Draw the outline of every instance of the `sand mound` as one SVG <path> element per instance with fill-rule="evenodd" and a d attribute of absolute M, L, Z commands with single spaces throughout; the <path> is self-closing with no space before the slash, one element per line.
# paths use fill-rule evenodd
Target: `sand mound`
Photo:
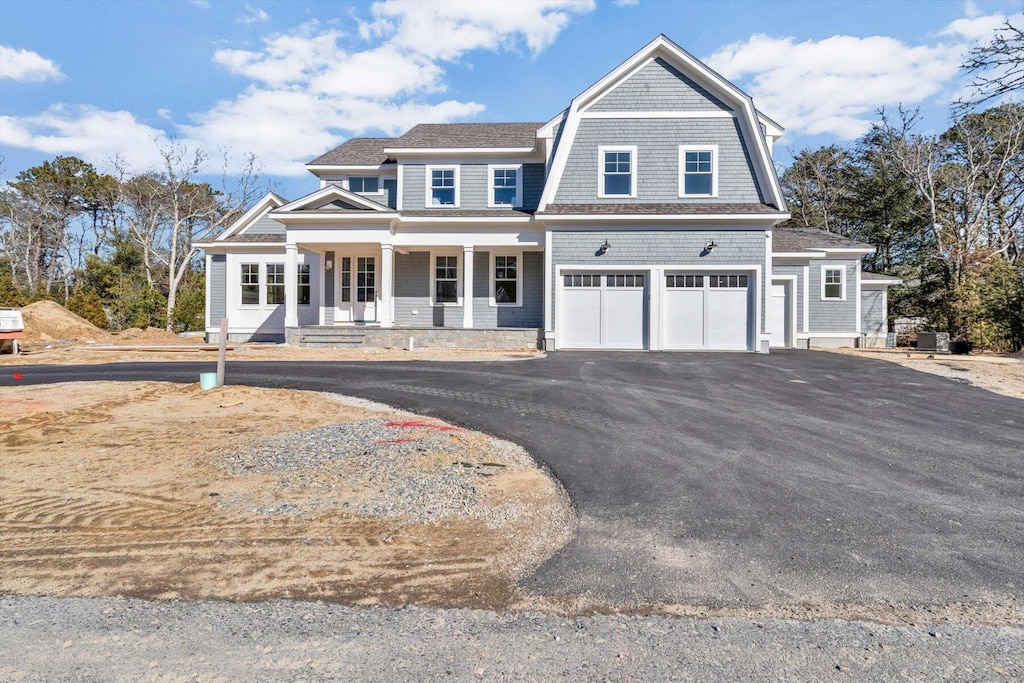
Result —
<path fill-rule="evenodd" d="M 183 338 L 172 332 L 153 327 L 148 327 L 144 329 L 136 328 L 127 328 L 119 332 L 114 339 L 114 343 L 118 345 L 167 345 L 204 343 L 203 337 L 191 337 Z"/>
<path fill-rule="evenodd" d="M 24 319 L 26 344 L 44 344 L 54 342 L 77 342 L 110 343 L 111 337 L 109 333 L 99 328 L 55 302 L 49 301 L 39 301 L 24 307 L 21 310 Z"/>

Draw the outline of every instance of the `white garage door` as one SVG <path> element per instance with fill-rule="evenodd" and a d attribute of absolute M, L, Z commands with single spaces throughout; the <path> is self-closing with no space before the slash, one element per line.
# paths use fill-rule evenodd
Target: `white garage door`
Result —
<path fill-rule="evenodd" d="M 574 273 L 564 275 L 557 314 L 560 328 L 559 347 L 566 349 L 644 349 L 646 322 L 646 275 L 637 273 Z"/>
<path fill-rule="evenodd" d="M 749 350 L 749 328 L 750 314 L 749 277 L 744 274 L 714 274 L 679 273 L 666 275 L 664 298 L 664 317 L 663 324 L 665 349 Z"/>

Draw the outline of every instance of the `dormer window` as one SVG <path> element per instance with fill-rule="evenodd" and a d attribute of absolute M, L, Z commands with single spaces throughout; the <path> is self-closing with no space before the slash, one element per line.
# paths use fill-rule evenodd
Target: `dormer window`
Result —
<path fill-rule="evenodd" d="M 375 176 L 351 176 L 349 179 L 349 188 L 351 192 L 362 194 L 369 194 L 378 193 L 380 185 L 379 177 Z"/>
<path fill-rule="evenodd" d="M 518 207 L 522 205 L 522 165 L 491 165 L 488 167 L 490 176 L 489 207 Z"/>
<path fill-rule="evenodd" d="M 459 207 L 459 168 L 455 166 L 442 167 L 434 166 L 428 166 L 426 170 L 427 176 L 427 206 L 440 206 Z"/>
<path fill-rule="evenodd" d="M 635 170 L 636 156 L 636 147 L 609 147 L 601 146 L 599 150 L 599 191 L 598 196 L 603 198 L 622 197 L 636 197 L 636 174 Z"/>
<path fill-rule="evenodd" d="M 680 178 L 679 197 L 717 197 L 717 146 L 709 145 L 707 146 L 680 146 Z"/>

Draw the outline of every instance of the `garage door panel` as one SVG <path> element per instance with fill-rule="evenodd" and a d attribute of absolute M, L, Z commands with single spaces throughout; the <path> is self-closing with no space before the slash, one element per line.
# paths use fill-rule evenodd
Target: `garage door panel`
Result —
<path fill-rule="evenodd" d="M 564 340 L 562 345 L 574 348 L 599 348 L 601 344 L 601 301 L 602 293 L 600 288 L 565 288 L 563 292 L 560 312 Z"/>
<path fill-rule="evenodd" d="M 748 348 L 748 290 L 710 289 L 708 293 L 708 324 L 707 345 L 709 349 L 744 350 Z"/>
<path fill-rule="evenodd" d="M 644 314 L 645 292 L 643 288 L 626 289 L 622 288 L 610 288 L 605 291 L 605 347 L 621 349 L 644 349 L 645 314 Z"/>
<path fill-rule="evenodd" d="M 704 303 L 705 294 L 703 289 L 667 289 L 665 295 L 665 308 L 666 312 L 664 324 L 665 349 L 699 349 L 704 347 Z"/>

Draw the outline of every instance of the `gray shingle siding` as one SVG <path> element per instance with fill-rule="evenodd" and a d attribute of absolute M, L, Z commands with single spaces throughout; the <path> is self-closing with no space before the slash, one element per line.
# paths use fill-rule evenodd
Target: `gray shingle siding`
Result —
<path fill-rule="evenodd" d="M 491 256 L 489 252 L 475 252 L 474 257 L 473 316 L 474 327 L 479 328 L 510 327 L 539 328 L 543 327 L 543 269 L 544 257 L 542 252 L 523 252 L 519 275 L 523 280 L 523 303 L 522 307 L 502 306 L 490 306 L 490 278 Z"/>
<path fill-rule="evenodd" d="M 209 316 L 211 325 L 216 326 L 223 319 L 227 317 L 226 304 L 227 275 L 226 260 L 226 254 L 212 254 L 210 260 L 210 272 L 206 275 L 209 279 L 210 299 L 210 307 Z"/>
<path fill-rule="evenodd" d="M 685 203 L 748 202 L 764 202 L 751 161 L 736 120 L 732 118 L 709 119 L 586 119 L 581 121 L 561 178 L 555 200 L 555 204 L 592 203 L 650 203 L 673 202 Z M 679 145 L 695 145 L 718 144 L 718 196 L 714 198 L 679 198 Z M 599 174 L 598 147 L 604 145 L 637 146 L 637 198 L 620 198 L 598 198 Z"/>
<path fill-rule="evenodd" d="M 488 163 L 459 163 L 460 172 L 459 189 L 459 209 L 487 209 L 489 189 Z M 426 164 L 403 164 L 403 210 L 425 209 L 426 177 Z M 536 209 L 544 186 L 544 163 L 523 164 L 523 177 L 522 184 L 524 209 Z"/>
<path fill-rule="evenodd" d="M 249 227 L 242 231 L 242 234 L 256 235 L 257 234 L 280 235 L 285 235 L 286 230 L 283 224 L 270 218 L 268 214 L 265 214 L 252 223 Z"/>
<path fill-rule="evenodd" d="M 622 83 L 591 107 L 590 111 L 730 111 L 731 109 L 694 81 L 683 74 L 659 57 Z"/>
<path fill-rule="evenodd" d="M 394 321 L 396 325 L 454 327 L 461 328 L 463 324 L 463 308 L 459 306 L 430 306 L 430 252 L 410 252 L 408 255 L 395 253 L 394 298 Z"/>
<path fill-rule="evenodd" d="M 386 205 L 392 208 L 397 208 L 397 178 L 385 178 L 381 180 L 383 189 L 386 194 Z"/>
<path fill-rule="evenodd" d="M 883 335 L 888 331 L 887 316 L 884 304 L 884 290 L 873 290 L 862 290 L 861 297 L 862 333 L 869 335 Z"/>
<path fill-rule="evenodd" d="M 828 259 L 815 259 L 810 263 L 809 274 L 809 330 L 812 336 L 816 332 L 847 332 L 856 335 L 856 302 L 858 294 L 856 290 L 856 274 L 859 269 L 859 261 L 855 259 L 850 260 Z M 845 288 L 846 299 L 842 301 L 825 301 L 821 299 L 822 266 L 845 268 Z"/>
<path fill-rule="evenodd" d="M 554 297 L 557 287 L 554 269 L 558 266 L 621 265 L 625 268 L 632 266 L 661 265 L 692 266 L 695 270 L 719 264 L 761 266 L 762 276 L 765 272 L 765 231 L 717 231 L 711 230 L 689 231 L 654 230 L 648 231 L 575 230 L 551 232 L 552 270 L 552 322 L 555 323 Z M 714 251 L 706 256 L 699 256 L 705 244 L 712 239 L 716 244 Z M 598 248 L 606 239 L 612 247 L 603 255 L 596 255 Z M 762 305 L 762 327 L 764 314 Z"/>
<path fill-rule="evenodd" d="M 804 320 L 803 301 L 805 285 L 803 275 L 803 265 L 774 265 L 772 268 L 773 275 L 795 276 L 796 277 L 793 295 L 795 297 L 797 316 L 795 332 L 802 333 L 804 329 Z"/>
<path fill-rule="evenodd" d="M 333 324 L 335 320 L 335 270 L 339 265 L 335 257 L 335 251 L 326 251 L 324 261 L 330 260 L 334 265 L 334 269 L 324 272 L 324 324 L 327 325 Z"/>

